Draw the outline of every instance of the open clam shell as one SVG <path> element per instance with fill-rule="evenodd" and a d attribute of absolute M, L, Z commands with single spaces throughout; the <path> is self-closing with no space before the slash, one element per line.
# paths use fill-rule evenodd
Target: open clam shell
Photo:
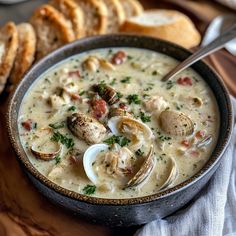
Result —
<path fill-rule="evenodd" d="M 177 164 L 173 158 L 169 158 L 168 171 L 168 173 L 167 178 L 159 189 L 159 191 L 162 191 L 172 186 L 175 181 L 177 178 L 179 174 L 179 172 Z"/>
<path fill-rule="evenodd" d="M 212 139 L 212 135 L 210 135 L 208 136 L 202 140 L 197 143 L 196 146 L 197 148 L 201 148 L 206 146 L 210 144 L 211 143 L 213 138 Z"/>
<path fill-rule="evenodd" d="M 155 159 L 153 158 L 154 150 L 153 145 L 151 145 L 149 152 L 141 167 L 138 171 L 128 182 L 124 187 L 125 188 L 135 187 L 136 186 L 144 182 L 147 177 L 150 176 L 150 175 L 155 164 Z"/>
<path fill-rule="evenodd" d="M 194 125 L 191 119 L 186 115 L 182 113 L 177 112 L 168 110 L 165 110 L 160 114 L 159 119 L 161 129 L 166 133 L 173 136 L 187 136 L 191 135 L 194 131 Z"/>
<path fill-rule="evenodd" d="M 134 150 L 141 148 L 143 144 L 147 144 L 149 142 L 153 139 L 153 134 L 151 130 L 148 126 L 141 122 L 128 116 L 118 116 L 111 118 L 108 122 L 108 126 L 114 135 L 123 135 L 132 141 L 131 142 L 130 148 Z"/>
<path fill-rule="evenodd" d="M 96 144 L 89 147 L 84 154 L 83 159 L 83 164 L 85 172 L 87 176 L 92 183 L 96 185 L 97 183 L 97 176 L 93 170 L 93 168 L 92 166 L 97 157 L 97 155 L 103 151 L 107 151 L 109 148 L 109 146 L 105 144 Z"/>
<path fill-rule="evenodd" d="M 37 158 L 45 161 L 49 161 L 54 159 L 57 155 L 59 155 L 62 149 L 61 145 L 59 143 L 55 142 L 50 142 L 50 149 L 56 149 L 54 150 L 47 151 L 41 150 L 40 151 L 39 144 L 35 143 L 32 145 L 31 150 L 32 154 Z"/>

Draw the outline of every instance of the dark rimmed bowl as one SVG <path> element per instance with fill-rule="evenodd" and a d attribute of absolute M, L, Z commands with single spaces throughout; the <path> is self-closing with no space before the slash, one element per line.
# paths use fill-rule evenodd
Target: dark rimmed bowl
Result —
<path fill-rule="evenodd" d="M 72 191 L 67 190 L 53 183 L 37 171 L 30 162 L 22 146 L 20 141 L 17 121 L 22 100 L 25 94 L 30 87 L 39 76 L 54 65 L 71 56 L 93 49 L 115 47 L 132 47 L 148 49 L 168 55 L 181 61 L 192 55 L 189 51 L 168 42 L 147 37 L 143 37 L 123 35 L 110 35 L 106 36 L 102 36 L 87 38 L 74 42 L 53 52 L 34 66 L 22 80 L 11 98 L 7 115 L 7 124 L 10 140 L 24 171 L 26 172 L 30 179 L 40 192 L 55 203 L 81 216 L 94 222 L 102 223 L 111 226 L 126 226 L 135 225 L 146 223 L 159 218 L 163 218 L 181 208 L 187 203 L 204 187 L 219 165 L 226 148 L 229 142 L 232 131 L 233 120 L 232 117 L 232 108 L 228 92 L 219 76 L 208 66 L 202 61 L 196 63 L 193 67 L 205 80 L 215 95 L 220 111 L 220 133 L 217 144 L 210 159 L 201 171 L 188 180 L 174 187 L 163 192 L 144 197 L 128 199 L 106 199 L 98 198 L 82 195 Z"/>

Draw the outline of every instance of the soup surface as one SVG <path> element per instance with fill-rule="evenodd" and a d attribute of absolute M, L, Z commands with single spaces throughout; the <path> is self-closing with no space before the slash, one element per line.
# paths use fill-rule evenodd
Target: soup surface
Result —
<path fill-rule="evenodd" d="M 30 160 L 37 170 L 55 183 L 67 189 L 83 194 L 106 198 L 129 198 L 150 195 L 174 186 L 188 179 L 200 170 L 208 160 L 215 146 L 218 137 L 219 119 L 219 113 L 215 98 L 208 86 L 198 74 L 191 69 L 187 69 L 172 81 L 162 82 L 161 78 L 172 68 L 177 64 L 176 60 L 165 55 L 148 50 L 132 48 L 113 48 L 95 50 L 74 56 L 62 62 L 40 76 L 25 96 L 21 106 L 18 125 L 22 144 Z"/>

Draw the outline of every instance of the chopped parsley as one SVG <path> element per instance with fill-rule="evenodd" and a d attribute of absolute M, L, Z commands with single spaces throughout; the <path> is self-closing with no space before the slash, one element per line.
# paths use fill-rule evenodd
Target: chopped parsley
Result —
<path fill-rule="evenodd" d="M 85 91 L 83 90 L 78 94 L 81 96 L 85 94 Z"/>
<path fill-rule="evenodd" d="M 147 115 L 145 115 L 145 113 L 141 111 L 140 114 L 140 120 L 141 118 L 142 122 L 147 123 L 147 122 L 151 122 L 151 116 Z"/>
<path fill-rule="evenodd" d="M 134 153 L 138 156 L 143 156 L 144 154 L 144 152 L 140 149 L 139 149 Z"/>
<path fill-rule="evenodd" d="M 133 94 L 129 95 L 126 97 L 128 101 L 129 104 L 133 104 L 131 103 L 137 104 L 141 104 L 141 101 L 138 95 L 136 94 Z"/>
<path fill-rule="evenodd" d="M 61 162 L 61 158 L 60 155 L 58 155 L 55 157 L 56 165 L 60 163 Z"/>
<path fill-rule="evenodd" d="M 76 107 L 74 106 L 70 106 L 72 107 L 69 107 L 68 111 L 75 111 L 76 109 Z"/>
<path fill-rule="evenodd" d="M 168 81 L 167 81 L 166 85 L 166 89 L 169 90 L 174 86 L 174 82 L 170 80 Z"/>
<path fill-rule="evenodd" d="M 53 124 L 49 124 L 49 128 L 50 127 L 54 129 L 60 129 L 65 127 L 65 121 L 61 122 L 57 122 Z"/>
<path fill-rule="evenodd" d="M 164 142 L 165 141 L 171 140 L 171 137 L 163 136 L 165 135 L 160 135 L 158 138 L 162 141 Z"/>
<path fill-rule="evenodd" d="M 96 190 L 96 186 L 94 185 L 86 185 L 83 189 L 84 194 L 89 195 L 90 195 L 94 194 Z"/>
<path fill-rule="evenodd" d="M 132 77 L 128 76 L 126 77 L 120 81 L 122 82 L 120 83 L 130 83 L 131 78 Z"/>
<path fill-rule="evenodd" d="M 123 95 L 119 92 L 117 92 L 116 95 L 117 98 L 119 99 L 123 97 Z"/>
<path fill-rule="evenodd" d="M 112 82 L 109 84 L 112 86 L 116 84 L 116 80 L 118 79 L 114 78 L 113 78 Z"/>
<path fill-rule="evenodd" d="M 127 58 L 128 60 L 132 60 L 133 58 L 133 56 L 128 55 Z"/>
<path fill-rule="evenodd" d="M 122 147 L 127 146 L 131 141 L 128 139 L 126 137 L 113 135 L 113 136 L 105 140 L 104 142 L 109 145 L 112 145 L 116 143 L 120 145 Z"/>
<path fill-rule="evenodd" d="M 183 105 L 181 105 L 177 104 L 176 107 L 177 110 L 181 110 L 182 107 L 183 109 Z"/>
<path fill-rule="evenodd" d="M 153 76 L 158 74 L 158 72 L 157 71 L 153 71 L 152 74 Z"/>
<path fill-rule="evenodd" d="M 102 95 L 105 93 L 106 89 L 106 84 L 104 80 L 102 81 L 98 84 L 98 92 L 101 96 Z"/>
<path fill-rule="evenodd" d="M 57 131 L 55 132 L 54 133 L 51 139 L 52 141 L 59 142 L 64 145 L 69 149 L 73 147 L 74 145 L 74 141 L 73 139 L 68 137 L 69 136 L 64 135 Z"/>

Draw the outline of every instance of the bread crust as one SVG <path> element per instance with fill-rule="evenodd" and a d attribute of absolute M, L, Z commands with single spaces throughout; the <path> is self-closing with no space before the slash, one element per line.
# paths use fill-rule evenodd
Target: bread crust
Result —
<path fill-rule="evenodd" d="M 127 19 L 133 16 L 137 16 L 141 14 L 144 10 L 143 7 L 138 0 L 119 0 L 122 6 L 125 13 L 125 15 L 126 19 Z"/>
<path fill-rule="evenodd" d="M 12 85 L 16 85 L 21 80 L 24 75 L 29 69 L 33 63 L 35 58 L 36 46 L 36 35 L 34 29 L 31 24 L 27 23 L 22 23 L 18 25 L 17 24 L 18 37 L 19 45 L 16 56 L 13 69 L 12 70 L 10 77 L 10 81 Z"/>
<path fill-rule="evenodd" d="M 38 8 L 34 13 L 30 20 L 30 22 L 33 26 L 35 30 L 37 38 L 37 60 L 40 59 L 52 51 L 75 39 L 74 34 L 72 28 L 68 23 L 63 14 L 61 13 L 53 7 L 47 4 L 45 4 Z"/>
<path fill-rule="evenodd" d="M 8 78 L 12 68 L 16 56 L 18 45 L 18 34 L 17 29 L 14 23 L 12 22 L 7 22 L 0 30 L 0 45 L 1 49 L 0 56 L 0 93 L 4 90 L 7 79 Z"/>
<path fill-rule="evenodd" d="M 79 6 L 74 0 L 51 0 L 49 4 L 51 5 L 62 13 L 69 22 L 73 30 L 75 38 L 78 39 L 84 36 L 84 15 L 82 10 Z"/>
<path fill-rule="evenodd" d="M 119 31 L 120 25 L 124 22 L 125 18 L 125 13 L 123 8 L 119 0 L 103 0 L 108 10 L 108 21 L 106 33 L 116 33 Z"/>
<path fill-rule="evenodd" d="M 103 1 L 97 0 L 75 0 L 78 5 L 80 6 L 83 11 L 85 16 L 86 16 L 86 19 L 84 23 L 85 33 L 86 36 L 90 36 L 95 35 L 102 34 L 106 33 L 108 21 L 108 10 L 106 6 Z"/>
<path fill-rule="evenodd" d="M 182 46 L 186 48 L 190 48 L 196 46 L 200 43 L 201 39 L 200 33 L 199 33 L 190 19 L 185 15 L 177 11 L 171 10 L 149 10 L 144 13 L 161 13 L 167 16 L 174 16 L 176 20 L 173 22 L 167 24 L 155 25 L 156 26 L 150 25 L 145 25 L 135 22 L 135 18 L 127 19 L 121 27 L 120 31 L 122 32 L 150 36 L 162 39 L 175 43 Z"/>

